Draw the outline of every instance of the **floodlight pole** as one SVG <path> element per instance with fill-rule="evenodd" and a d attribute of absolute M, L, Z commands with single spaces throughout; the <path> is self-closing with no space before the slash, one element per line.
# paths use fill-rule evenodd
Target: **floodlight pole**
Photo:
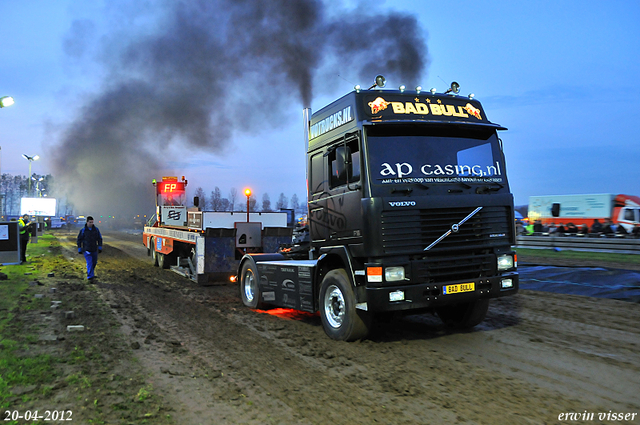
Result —
<path fill-rule="evenodd" d="M 21 155 L 29 161 L 29 174 L 28 178 L 29 182 L 28 187 L 28 195 L 31 195 L 31 175 L 32 162 L 39 159 L 39 155 L 29 156 L 25 154 Z"/>
<path fill-rule="evenodd" d="M 251 190 L 247 188 L 245 191 L 245 194 L 247 198 L 247 223 L 251 222 L 250 221 L 250 202 Z"/>

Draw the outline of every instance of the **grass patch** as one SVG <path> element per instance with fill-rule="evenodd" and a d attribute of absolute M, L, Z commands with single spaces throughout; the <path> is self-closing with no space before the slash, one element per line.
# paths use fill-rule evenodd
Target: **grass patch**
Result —
<path fill-rule="evenodd" d="M 41 410 L 55 398 L 57 405 L 72 411 L 74 422 L 95 424 L 120 423 L 175 424 L 170 416 L 159 413 L 166 411 L 162 397 L 156 394 L 139 369 L 135 368 L 128 344 L 117 331 L 118 325 L 109 308 L 100 298 L 98 287 L 84 282 L 84 261 L 71 262 L 64 256 L 65 250 L 53 235 L 45 235 L 35 244 L 29 244 L 27 250 L 29 264 L 3 266 L 1 271 L 8 275 L 8 280 L 0 281 L 0 410 L 30 411 Z M 75 310 L 73 322 L 65 321 L 61 311 L 51 309 L 51 300 L 60 300 L 65 310 Z M 67 324 L 84 324 L 86 332 L 66 333 Z M 9 425 L 19 424 L 15 421 L 7 421 Z M 51 272 L 56 272 L 52 278 L 46 276 Z M 43 294 L 43 298 L 36 298 L 34 294 Z M 54 294 L 50 289 L 54 287 L 58 290 Z M 29 422 L 42 425 L 46 422 Z"/>
<path fill-rule="evenodd" d="M 31 264 L 4 266 L 1 271 L 8 275 L 8 280 L 0 281 L 0 409 L 9 407 L 9 399 L 14 397 L 11 390 L 17 387 L 29 388 L 35 386 L 45 386 L 52 383 L 56 377 L 55 364 L 60 360 L 48 353 L 37 354 L 33 352 L 32 348 L 39 338 L 36 334 L 28 331 L 28 325 L 21 320 L 20 313 L 47 307 L 47 301 L 40 299 L 34 299 L 33 295 L 25 294 L 29 282 L 42 277 L 43 273 Z M 51 236 L 43 236 L 37 244 L 29 244 L 28 249 L 30 259 L 40 257 L 47 252 L 51 245 L 58 242 Z M 28 398 L 27 394 L 23 395 L 23 399 Z"/>
<path fill-rule="evenodd" d="M 593 261 L 599 263 L 607 262 L 614 263 L 636 264 L 640 264 L 640 255 L 634 254 L 605 253 L 599 252 L 573 251 L 567 250 L 555 251 L 552 249 L 535 249 L 517 248 L 516 251 L 518 254 L 520 260 L 524 260 L 528 257 L 574 260 L 587 261 Z"/>

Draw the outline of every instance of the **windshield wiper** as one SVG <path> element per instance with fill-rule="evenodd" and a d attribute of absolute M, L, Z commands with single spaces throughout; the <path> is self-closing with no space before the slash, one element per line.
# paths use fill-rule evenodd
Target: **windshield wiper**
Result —
<path fill-rule="evenodd" d="M 454 182 L 460 185 L 466 189 L 470 189 L 471 187 L 471 186 L 463 182 Z M 460 189 L 450 189 L 449 188 L 448 193 L 459 193 L 464 192 Z"/>
<path fill-rule="evenodd" d="M 492 187 L 485 185 L 481 187 L 477 187 L 476 189 L 476 193 L 479 194 L 485 194 L 490 192 L 491 191 L 498 191 L 503 188 L 505 186 L 497 182 L 491 182 L 487 184 L 491 184 L 499 186 L 497 187 Z"/>
<path fill-rule="evenodd" d="M 408 195 L 412 193 L 413 191 L 413 189 L 409 188 L 398 189 L 394 188 L 391 191 L 392 195 L 394 193 L 403 193 L 406 195 Z"/>

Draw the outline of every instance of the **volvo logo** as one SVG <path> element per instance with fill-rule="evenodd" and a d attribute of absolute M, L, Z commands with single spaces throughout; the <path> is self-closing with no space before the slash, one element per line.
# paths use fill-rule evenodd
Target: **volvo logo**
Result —
<path fill-rule="evenodd" d="M 417 202 L 413 201 L 397 201 L 395 202 L 389 202 L 389 205 L 393 207 L 404 206 L 415 206 Z"/>
<path fill-rule="evenodd" d="M 459 224 L 453 224 L 451 227 L 452 232 L 457 233 L 459 230 Z"/>

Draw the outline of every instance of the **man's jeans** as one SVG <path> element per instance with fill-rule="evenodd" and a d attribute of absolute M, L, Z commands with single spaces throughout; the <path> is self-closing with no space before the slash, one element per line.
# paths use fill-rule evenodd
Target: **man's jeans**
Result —
<path fill-rule="evenodd" d="M 90 279 L 94 278 L 94 274 L 96 265 L 98 260 L 98 252 L 96 251 L 93 252 L 85 251 L 84 256 L 86 260 L 87 268 L 87 278 Z"/>

